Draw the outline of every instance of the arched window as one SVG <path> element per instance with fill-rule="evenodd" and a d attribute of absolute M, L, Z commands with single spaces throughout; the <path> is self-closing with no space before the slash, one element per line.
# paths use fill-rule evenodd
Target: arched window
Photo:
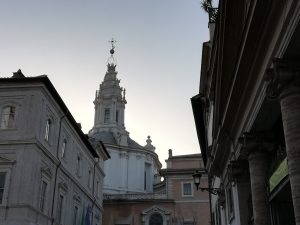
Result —
<path fill-rule="evenodd" d="M 45 136 L 44 137 L 46 141 L 50 141 L 49 140 L 51 129 L 51 125 L 52 123 L 50 119 L 47 119 L 46 123 L 45 132 Z"/>
<path fill-rule="evenodd" d="M 163 218 L 161 214 L 157 213 L 153 213 L 150 218 L 149 223 L 149 225 L 163 225 Z"/>
<path fill-rule="evenodd" d="M 15 107 L 13 106 L 7 106 L 3 108 L 1 112 L 1 119 L 0 128 L 3 129 L 13 128 L 15 124 Z"/>

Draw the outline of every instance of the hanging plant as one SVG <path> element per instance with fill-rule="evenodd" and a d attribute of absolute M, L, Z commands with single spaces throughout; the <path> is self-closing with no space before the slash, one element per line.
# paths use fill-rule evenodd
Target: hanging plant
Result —
<path fill-rule="evenodd" d="M 201 4 L 200 2 L 201 7 L 204 11 L 208 13 L 209 17 L 209 23 L 215 23 L 217 18 L 218 8 L 214 8 L 212 5 L 212 0 L 202 0 Z"/>

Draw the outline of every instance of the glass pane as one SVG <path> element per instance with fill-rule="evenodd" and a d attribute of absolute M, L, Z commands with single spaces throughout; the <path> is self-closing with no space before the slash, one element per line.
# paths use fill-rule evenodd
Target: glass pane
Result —
<path fill-rule="evenodd" d="M 5 182 L 6 173 L 4 172 L 0 172 L 0 188 L 4 188 Z"/>
<path fill-rule="evenodd" d="M 184 191 L 184 195 L 191 195 L 192 193 L 191 188 L 191 184 L 189 183 L 184 183 L 183 185 Z"/>
<path fill-rule="evenodd" d="M 105 123 L 108 123 L 110 119 L 110 109 L 105 109 L 104 120 Z"/>
<path fill-rule="evenodd" d="M 0 189 L 0 204 L 2 204 L 3 196 L 4 189 Z"/>
<path fill-rule="evenodd" d="M 15 107 L 13 106 L 8 106 L 4 108 L 3 107 L 1 114 L 1 123 L 0 125 L 1 129 L 12 128 L 13 128 L 14 124 L 15 116 Z"/>

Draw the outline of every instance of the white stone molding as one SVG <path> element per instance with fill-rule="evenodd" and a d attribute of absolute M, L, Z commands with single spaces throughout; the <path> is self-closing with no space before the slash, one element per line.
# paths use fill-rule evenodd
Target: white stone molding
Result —
<path fill-rule="evenodd" d="M 149 222 L 152 215 L 157 213 L 161 215 L 163 219 L 163 225 L 170 225 L 170 217 L 171 213 L 168 211 L 162 208 L 157 206 L 153 206 L 153 207 L 146 209 L 141 213 L 142 219 L 142 225 L 149 225 Z"/>

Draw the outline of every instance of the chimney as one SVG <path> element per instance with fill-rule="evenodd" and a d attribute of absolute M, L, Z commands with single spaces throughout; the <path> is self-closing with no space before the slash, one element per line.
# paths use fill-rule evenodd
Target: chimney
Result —
<path fill-rule="evenodd" d="M 169 154 L 169 158 L 173 157 L 172 156 L 172 149 L 170 149 L 168 150 Z"/>

